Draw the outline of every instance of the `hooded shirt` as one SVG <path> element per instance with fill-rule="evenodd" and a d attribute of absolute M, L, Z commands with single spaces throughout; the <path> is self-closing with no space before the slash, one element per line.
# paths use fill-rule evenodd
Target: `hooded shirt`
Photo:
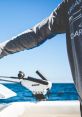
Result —
<path fill-rule="evenodd" d="M 26 49 L 30 49 L 36 47 L 40 45 L 47 40 L 53 38 L 51 37 L 58 35 L 56 34 L 66 33 L 67 50 L 69 59 L 69 61 L 72 73 L 74 82 L 79 95 L 82 101 L 82 1 L 80 0 L 63 0 L 61 4 L 59 4 L 57 8 L 50 14 L 50 16 L 45 19 L 30 29 L 28 29 L 24 32 L 20 34 L 15 37 L 12 38 L 12 39 L 2 43 L 0 43 L 0 58 L 1 58 L 9 54 L 12 54 L 17 52 L 22 51 Z"/>

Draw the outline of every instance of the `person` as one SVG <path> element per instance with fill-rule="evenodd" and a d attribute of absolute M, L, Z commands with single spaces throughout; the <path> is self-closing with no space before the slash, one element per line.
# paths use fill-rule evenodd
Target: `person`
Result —
<path fill-rule="evenodd" d="M 80 98 L 81 105 L 82 107 L 82 0 L 63 0 L 58 6 L 50 15 L 50 16 L 45 19 L 30 29 L 29 29 L 13 38 L 12 39 L 7 41 L 0 44 L 0 58 L 1 58 L 9 54 L 12 54 L 17 52 L 22 51 L 26 49 L 30 49 L 36 47 L 40 45 L 47 40 L 53 38 L 51 37 L 58 35 L 56 34 L 66 33 L 66 35 L 67 49 L 70 66 L 72 73 L 73 79 L 78 93 Z M 82 109 L 81 110 L 82 112 Z"/>
<path fill-rule="evenodd" d="M 19 70 L 18 77 L 19 79 L 23 79 L 25 76 L 24 72 L 20 71 Z"/>

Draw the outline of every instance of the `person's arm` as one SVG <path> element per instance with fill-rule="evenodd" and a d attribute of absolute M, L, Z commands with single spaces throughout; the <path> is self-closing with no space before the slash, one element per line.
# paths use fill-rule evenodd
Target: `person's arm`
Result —
<path fill-rule="evenodd" d="M 66 3 L 64 1 L 57 7 L 58 8 L 54 10 L 49 17 L 44 20 L 38 24 L 33 27 L 34 28 L 29 29 L 15 37 L 10 40 L 6 41 L 7 42 L 0 43 L 0 58 L 1 58 L 9 54 L 12 54 L 17 52 L 22 51 L 26 49 L 30 49 L 40 45 L 42 43 L 46 40 L 56 35 L 56 34 L 63 33 L 66 31 L 66 16 L 65 11 L 66 13 L 65 6 L 66 8 Z"/>

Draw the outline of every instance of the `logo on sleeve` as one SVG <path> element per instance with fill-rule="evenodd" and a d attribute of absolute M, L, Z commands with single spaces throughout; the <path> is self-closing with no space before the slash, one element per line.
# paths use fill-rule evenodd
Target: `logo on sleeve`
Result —
<path fill-rule="evenodd" d="M 68 12 L 69 14 L 73 11 L 75 7 L 81 3 L 81 0 L 75 0 L 75 1 L 70 8 Z"/>

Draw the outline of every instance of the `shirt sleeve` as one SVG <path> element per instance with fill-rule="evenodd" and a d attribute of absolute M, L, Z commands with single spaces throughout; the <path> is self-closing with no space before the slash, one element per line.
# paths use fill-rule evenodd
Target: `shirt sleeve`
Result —
<path fill-rule="evenodd" d="M 20 34 L 15 37 L 12 38 L 12 39 L 2 43 L 0 43 L 0 58 L 1 58 L 9 54 L 12 54 L 17 52 L 22 51 L 26 49 L 30 49 L 38 46 L 48 39 L 49 39 L 57 34 L 66 32 L 66 13 L 65 6 L 66 8 L 65 1 L 64 1 L 55 9 L 54 10 L 50 15 L 50 16 L 39 23 L 30 29 L 28 29 L 24 32 Z"/>

